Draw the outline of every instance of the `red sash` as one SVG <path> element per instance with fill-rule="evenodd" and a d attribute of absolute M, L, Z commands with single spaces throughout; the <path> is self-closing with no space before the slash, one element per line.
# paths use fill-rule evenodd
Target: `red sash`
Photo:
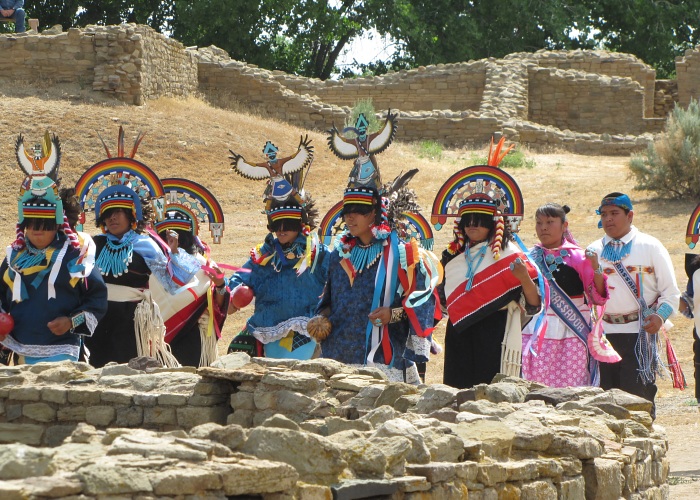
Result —
<path fill-rule="evenodd" d="M 471 291 L 466 291 L 466 279 L 456 287 L 447 299 L 447 309 L 450 320 L 454 326 L 493 303 L 511 291 L 521 286 L 520 282 L 511 271 L 509 265 L 519 257 L 524 261 L 530 276 L 533 280 L 537 277 L 537 271 L 521 252 L 517 252 L 502 257 L 474 276 L 473 284 Z M 465 258 L 462 254 L 455 258 Z"/>

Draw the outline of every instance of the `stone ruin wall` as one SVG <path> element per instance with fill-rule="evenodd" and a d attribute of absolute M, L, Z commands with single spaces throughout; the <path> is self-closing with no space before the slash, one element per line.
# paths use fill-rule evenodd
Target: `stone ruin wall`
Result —
<path fill-rule="evenodd" d="M 686 107 L 691 97 L 700 97 L 700 46 L 676 60 L 678 79 L 673 81 L 656 81 L 653 69 L 632 55 L 597 51 L 545 51 L 512 54 L 504 58 L 423 67 L 372 77 L 329 82 L 294 76 L 277 71 L 268 71 L 230 59 L 227 53 L 215 47 L 189 49 L 143 25 L 93 26 L 57 34 L 0 35 L 0 80 L 11 85 L 49 85 L 54 82 L 71 83 L 112 95 L 126 103 L 139 105 L 159 96 L 201 95 L 218 107 L 250 107 L 257 112 L 307 128 L 324 130 L 335 124 L 342 127 L 349 108 L 358 100 L 372 97 L 376 110 L 397 109 L 401 112 L 401 139 L 408 141 L 437 140 L 446 145 L 485 144 L 493 133 L 503 133 L 513 141 L 541 147 L 557 147 L 584 154 L 627 154 L 643 149 L 663 127 L 667 114 L 677 103 Z"/>
<path fill-rule="evenodd" d="M 222 500 L 238 495 L 269 500 L 315 500 L 335 498 L 440 499 L 468 498 L 474 500 L 501 498 L 542 499 L 668 499 L 668 445 L 663 429 L 653 424 L 648 412 L 652 403 L 625 393 L 592 388 L 551 389 L 507 376 L 463 391 L 439 384 L 424 386 L 390 383 L 374 368 L 352 368 L 330 360 L 293 361 L 252 358 L 240 353 L 223 357 L 216 368 L 135 370 L 126 365 L 111 365 L 95 370 L 83 363 L 59 363 L 0 368 L 0 499 L 52 498 L 197 499 Z"/>
<path fill-rule="evenodd" d="M 56 83 L 70 83 L 99 92 L 113 95 L 118 99 L 128 104 L 142 105 L 148 99 L 164 96 L 184 96 L 192 94 L 197 88 L 196 62 L 182 44 L 157 33 L 147 26 L 125 25 L 121 26 L 90 26 L 84 29 L 72 28 L 65 32 L 53 34 L 49 31 L 39 35 L 29 34 L 21 36 L 11 35 L 0 36 L 0 79 L 11 85 L 35 85 L 40 88 Z"/>

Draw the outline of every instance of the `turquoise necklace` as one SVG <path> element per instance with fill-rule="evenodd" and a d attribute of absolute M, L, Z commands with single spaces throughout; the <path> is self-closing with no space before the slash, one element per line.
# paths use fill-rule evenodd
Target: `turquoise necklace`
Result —
<path fill-rule="evenodd" d="M 466 276 L 467 280 L 466 287 L 466 291 L 470 291 L 472 287 L 473 283 L 474 276 L 478 269 L 485 256 L 486 252 L 489 248 L 487 244 L 484 244 L 474 255 L 472 258 L 471 253 L 471 248 L 467 248 L 464 253 L 467 264 L 467 271 Z"/>
<path fill-rule="evenodd" d="M 358 239 L 356 243 L 349 252 L 349 259 L 354 269 L 359 273 L 366 269 L 370 268 L 380 257 L 382 253 L 383 243 L 380 241 L 375 240 L 368 245 L 362 245 Z"/>
<path fill-rule="evenodd" d="M 133 252 L 133 242 L 136 237 L 136 233 L 130 231 L 121 241 L 116 243 L 108 238 L 105 245 L 97 258 L 96 263 L 100 270 L 102 275 L 106 276 L 110 274 L 117 277 L 128 272 L 128 265 L 132 262 Z"/>
<path fill-rule="evenodd" d="M 13 263 L 13 267 L 18 270 L 21 270 L 39 265 L 46 260 L 46 252 L 49 246 L 42 249 L 37 249 L 31 245 L 28 239 L 25 242 L 26 247 L 24 251 L 20 252 Z"/>

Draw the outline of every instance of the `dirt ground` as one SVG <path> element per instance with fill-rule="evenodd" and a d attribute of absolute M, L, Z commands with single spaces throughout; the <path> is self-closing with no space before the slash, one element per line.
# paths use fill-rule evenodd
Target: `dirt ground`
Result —
<path fill-rule="evenodd" d="M 70 86 L 50 85 L 43 89 L 16 87 L 0 91 L 0 213 L 0 241 L 11 243 L 17 218 L 17 190 L 22 178 L 14 156 L 14 143 L 19 133 L 25 134 L 27 146 L 38 142 L 46 129 L 59 135 L 63 146 L 61 173 L 64 185 L 74 184 L 85 169 L 106 157 L 98 132 L 112 151 L 116 146 L 118 125 L 125 126 L 128 152 L 138 131 L 147 133 L 135 158 L 150 166 L 160 177 L 186 177 L 207 186 L 222 204 L 226 221 L 223 244 L 213 246 L 213 259 L 238 266 L 247 259 L 249 249 L 264 238 L 266 221 L 260 210 L 264 183 L 242 179 L 230 170 L 229 149 L 241 154 L 250 161 L 261 161 L 261 150 L 268 139 L 280 148 L 280 157 L 295 153 L 301 134 L 308 134 L 316 148 L 315 160 L 305 188 L 313 194 L 322 215 L 341 197 L 351 164 L 334 157 L 326 146 L 325 133 L 301 129 L 257 115 L 216 109 L 199 100 L 159 99 L 141 107 L 125 106 Z M 571 206 L 569 217 L 572 232 L 583 247 L 603 235 L 594 212 L 604 194 L 614 191 L 628 192 L 633 200 L 636 226 L 660 239 L 671 254 L 680 288 L 688 283 L 684 272 L 685 236 L 687 221 L 697 202 L 668 200 L 634 190 L 634 181 L 628 177 L 627 157 L 583 156 L 554 150 L 545 154 L 524 150 L 527 159 L 534 162 L 534 167 L 508 170 L 523 191 L 526 213 L 519 234 L 528 246 L 536 240 L 534 232 L 534 209 L 548 200 Z M 669 381 L 660 381 L 657 423 L 666 428 L 670 445 L 672 498 L 700 498 L 700 414 L 694 400 L 691 321 L 676 315 L 669 333 L 690 386 L 683 392 L 673 388 Z M 419 144 L 402 143 L 400 128 L 396 142 L 377 158 L 385 181 L 410 168 L 421 168 L 411 184 L 427 216 L 438 188 L 451 174 L 474 163 L 474 156 L 486 157 L 487 148 L 446 150 L 429 158 Z M 243 311 L 228 319 L 218 349 L 223 354 L 232 337 L 243 327 L 248 311 Z M 440 383 L 442 378 L 442 355 L 437 355 L 428 365 L 428 383 Z M 435 248 L 438 253 L 451 238 L 449 228 L 435 234 Z M 444 327 L 438 327 L 437 340 L 444 338 Z"/>

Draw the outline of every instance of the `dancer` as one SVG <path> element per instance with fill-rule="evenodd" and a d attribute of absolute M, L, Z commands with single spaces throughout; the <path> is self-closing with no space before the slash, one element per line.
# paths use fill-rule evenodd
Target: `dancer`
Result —
<path fill-rule="evenodd" d="M 0 301 L 4 312 L 9 312 L 15 325 L 8 335 L 0 337 L 0 343 L 19 357 L 18 362 L 29 364 L 70 360 L 78 361 L 82 335 L 91 336 L 107 308 L 107 290 L 99 272 L 93 268 L 87 272 L 81 261 L 80 245 L 77 237 L 71 229 L 57 185 L 61 153 L 58 138 L 47 133 L 42 144 L 35 148 L 32 155 L 26 152 L 21 134 L 16 143 L 17 159 L 26 176 L 21 188 L 18 209 L 17 239 L 7 250 L 7 255 L 0 268 Z"/>
<path fill-rule="evenodd" d="M 589 353 L 588 338 L 591 331 L 591 305 L 604 305 L 608 297 L 607 280 L 598 261 L 598 255 L 592 252 L 586 252 L 577 245 L 570 232 L 567 217 L 569 207 L 547 202 L 536 210 L 536 230 L 540 243 L 531 248 L 530 257 L 539 267 L 549 286 L 549 299 L 545 304 L 548 323 L 538 339 L 534 337 L 534 322 L 528 323 L 523 331 L 523 378 L 545 384 L 550 387 L 559 387 L 599 385 L 598 363 L 593 353 Z"/>
<path fill-rule="evenodd" d="M 418 170 L 410 171 L 377 190 L 376 186 L 380 176 L 376 163 L 365 163 L 374 167 L 370 175 L 361 175 L 353 168 L 343 199 L 342 215 L 345 226 L 331 254 L 329 276 L 319 308 L 320 316 L 311 321 L 308 329 L 322 344 L 323 357 L 358 366 L 373 366 L 384 372 L 389 380 L 420 384 L 420 379 L 416 363 L 429 361 L 436 302 L 435 287 L 442 277 L 442 271 L 434 255 L 421 247 L 416 240 L 405 242 L 398 238 L 399 226 L 405 222 L 405 213 L 418 211 L 415 195 L 405 186 Z M 332 133 L 330 141 L 336 136 Z"/>
<path fill-rule="evenodd" d="M 222 208 L 212 193 L 203 186 L 190 180 L 178 178 L 168 178 L 161 181 L 166 194 L 166 212 L 164 220 L 156 222 L 156 230 L 163 241 L 168 240 L 168 233 L 177 239 L 179 251 L 187 253 L 197 260 L 201 267 L 187 287 L 187 292 L 170 295 L 152 273 L 149 284 L 154 300 L 159 306 L 166 329 L 165 341 L 170 345 L 172 354 L 182 365 L 195 367 L 208 366 L 217 359 L 217 343 L 226 318 L 230 298 L 224 275 L 215 262 L 211 260 L 209 246 L 200 239 L 200 225 L 207 220 L 214 244 L 220 243 L 223 235 L 224 219 Z"/>
<path fill-rule="evenodd" d="M 313 147 L 307 139 L 302 139 L 296 155 L 279 161 L 286 167 L 276 165 L 277 175 L 269 180 L 264 196 L 268 235 L 250 252 L 251 258 L 229 280 L 228 285 L 232 292 L 232 302 L 229 312 L 235 312 L 255 298 L 255 308 L 243 331 L 234 338 L 229 347 L 229 352 L 242 351 L 254 356 L 263 356 L 273 358 L 308 359 L 318 355 L 317 344 L 307 331 L 308 320 L 313 316 L 327 277 L 329 260 L 327 247 L 320 242 L 315 231 L 317 212 L 310 194 L 304 191 L 304 181 L 313 160 Z M 260 165 L 249 164 L 243 157 L 232 152 L 233 168 L 243 176 L 258 179 L 265 178 Z M 277 150 L 269 140 L 263 152 L 268 156 Z"/>
<path fill-rule="evenodd" d="M 508 150 L 502 152 L 503 138 L 496 147 L 490 149 L 487 165 L 469 167 L 455 174 L 443 185 L 433 205 L 433 224 L 439 229 L 449 217 L 455 217 L 454 238 L 442 255 L 442 263 L 444 267 L 443 300 L 449 317 L 444 347 L 445 359 L 443 379 L 445 384 L 459 388 L 468 388 L 480 383 L 490 383 L 498 372 L 519 377 L 521 361 L 521 313 L 531 316 L 539 312 L 544 284 L 536 285 L 537 271 L 512 241 L 522 219 L 523 209 L 522 196 L 516 182 L 506 173 L 496 167 Z"/>
<path fill-rule="evenodd" d="M 163 187 L 157 176 L 145 165 L 133 159 L 142 136 L 137 137 L 130 157 L 124 156 L 124 133 L 120 126 L 117 156 L 113 157 L 106 147 L 108 158 L 90 167 L 81 177 L 75 188 L 85 211 L 94 210 L 97 226 L 103 233 L 94 237 L 96 248 L 96 263 L 107 285 L 109 296 L 108 310 L 92 337 L 85 342 L 87 356 L 92 366 L 101 367 L 110 362 L 125 363 L 136 356 L 152 356 L 168 366 L 179 366 L 164 340 L 165 329 L 160 311 L 149 290 L 149 277 L 153 273 L 168 292 L 173 294 L 183 290 L 182 286 L 191 280 L 200 267 L 196 259 L 178 248 L 177 238 L 169 236 L 167 255 L 146 229 L 151 222 L 163 217 L 165 208 Z"/>

